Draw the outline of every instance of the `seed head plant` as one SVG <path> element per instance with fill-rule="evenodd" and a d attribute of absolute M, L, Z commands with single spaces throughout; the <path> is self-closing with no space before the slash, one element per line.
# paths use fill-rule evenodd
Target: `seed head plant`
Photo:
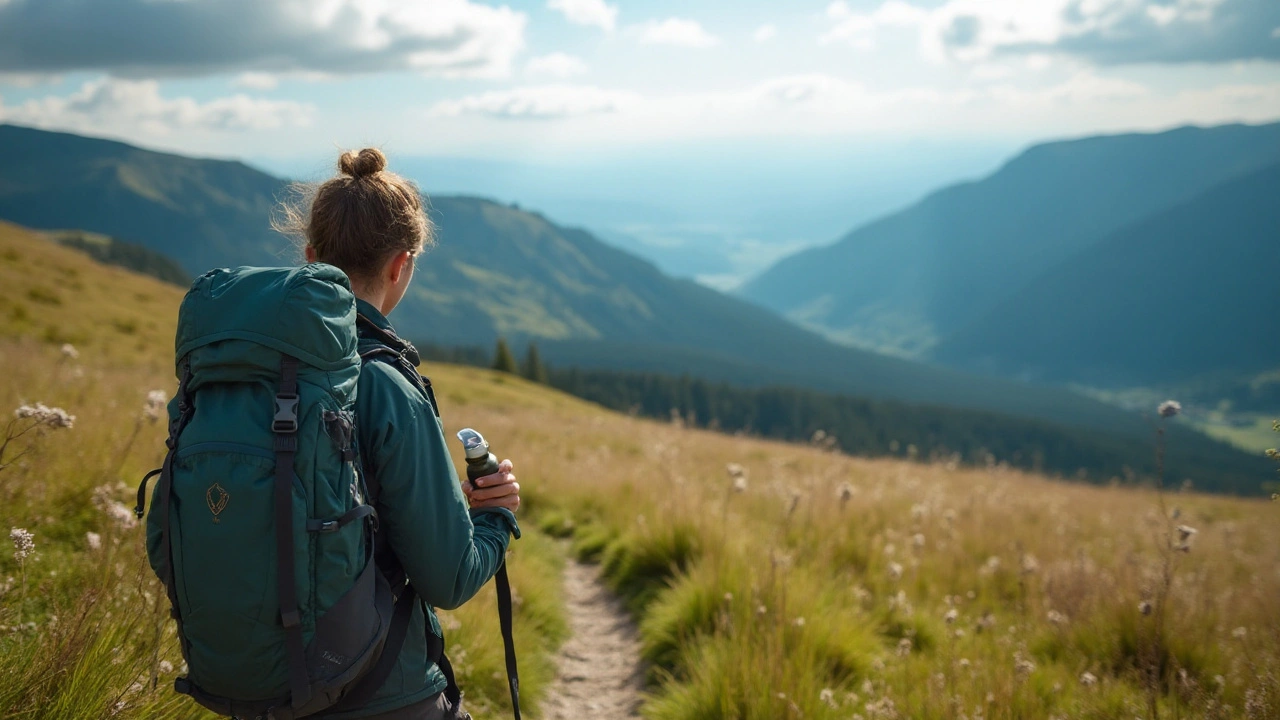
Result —
<path fill-rule="evenodd" d="M 33 554 L 35 547 L 33 533 L 23 528 L 13 527 L 10 531 L 10 538 L 14 548 L 13 557 L 19 563 L 20 583 L 20 593 L 18 613 L 18 626 L 23 626 L 23 613 L 26 602 L 26 564 L 29 557 Z"/>

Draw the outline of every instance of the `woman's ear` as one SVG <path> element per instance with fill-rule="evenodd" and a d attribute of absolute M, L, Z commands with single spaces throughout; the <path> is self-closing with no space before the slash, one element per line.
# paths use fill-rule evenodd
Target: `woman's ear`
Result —
<path fill-rule="evenodd" d="M 316 263 L 316 252 L 313 246 L 308 245 L 305 248 L 304 252 L 307 263 Z"/>
<path fill-rule="evenodd" d="M 412 260 L 412 254 L 406 250 L 393 256 L 388 263 L 385 276 L 392 286 L 399 285 Z"/>

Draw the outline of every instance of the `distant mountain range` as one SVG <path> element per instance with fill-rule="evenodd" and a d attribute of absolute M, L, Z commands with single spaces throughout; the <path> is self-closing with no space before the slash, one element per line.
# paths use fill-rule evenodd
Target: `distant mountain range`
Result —
<path fill-rule="evenodd" d="M 427 255 L 411 291 L 393 318 L 402 332 L 413 339 L 442 344 L 481 344 L 503 335 L 516 342 L 536 337 L 550 363 L 699 375 L 746 385 L 790 385 L 837 393 L 991 411 L 1128 434 L 1146 432 L 1138 417 L 1073 393 L 969 375 L 834 344 L 767 311 L 688 281 L 671 279 L 646 262 L 596 240 L 587 232 L 559 227 L 537 214 L 475 198 L 434 196 L 430 201 L 441 244 Z M 0 218 L 38 228 L 77 227 L 135 242 L 173 257 L 189 272 L 200 273 L 212 266 L 286 263 L 297 257 L 296 250 L 269 229 L 269 215 L 288 183 L 236 162 L 201 160 L 152 152 L 113 142 L 0 125 Z"/>
<path fill-rule="evenodd" d="M 1280 367 L 1280 332 L 1276 332 L 1280 300 L 1280 162 L 1223 183 L 1191 199 L 1125 227 L 1049 269 L 934 349 L 933 357 L 952 365 L 1043 381 L 1083 383 L 1113 387 L 1177 383 L 1203 376 L 1229 374 L 1249 375 Z"/>
<path fill-rule="evenodd" d="M 1275 220 L 1278 198 L 1272 170 L 1280 160 L 1280 124 L 1180 129 L 1162 133 L 1099 137 L 1034 146 L 982 181 L 946 187 L 903 211 L 856 229 L 832 245 L 803 252 L 783 260 L 743 288 L 742 296 L 847 343 L 1009 376 L 1104 385 L 1175 380 L 1227 367 L 1280 366 L 1273 334 L 1264 342 L 1262 316 L 1277 313 L 1275 273 L 1262 271 L 1280 246 Z"/>

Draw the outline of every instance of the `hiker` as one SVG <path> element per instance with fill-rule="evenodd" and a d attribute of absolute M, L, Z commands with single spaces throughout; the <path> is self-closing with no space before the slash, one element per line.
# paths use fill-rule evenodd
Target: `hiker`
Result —
<path fill-rule="evenodd" d="M 441 626 L 433 608 L 457 609 L 498 573 L 500 591 L 507 589 L 504 561 L 509 539 L 521 535 L 515 516 L 521 500 L 511 461 L 489 458 L 472 485 L 461 484 L 450 457 L 430 381 L 418 375 L 419 354 L 386 320 L 412 281 L 416 259 L 434 240 L 419 191 L 410 181 L 386 171 L 386 157 L 375 148 L 342 154 L 339 175 L 321 184 L 301 207 L 286 204 L 277 227 L 304 238 L 307 265 L 296 268 L 215 269 L 196 280 L 179 309 L 175 365 L 180 384 L 170 407 L 165 464 L 142 479 L 135 513 L 144 516 L 147 481 L 158 476 L 147 514 L 147 550 L 151 566 L 164 583 L 188 670 L 173 687 L 222 716 L 271 720 L 469 720 L 446 656 Z M 498 593 L 513 701 L 519 693 L 510 635 L 509 593 Z"/>
<path fill-rule="evenodd" d="M 407 720 L 470 717 L 459 705 L 453 707 L 445 692 L 446 677 L 428 657 L 424 623 L 429 621 L 431 633 L 442 634 L 431 606 L 453 609 L 470 599 L 492 577 L 505 556 L 509 533 L 520 534 L 513 514 L 521 500 L 510 460 L 503 461 L 497 474 L 476 480 L 476 489 L 458 481 L 432 398 L 392 363 L 366 362 L 360 375 L 356 407 L 358 441 L 366 472 L 377 477 L 381 489 L 376 504 L 387 545 L 380 550 L 379 563 L 400 564 L 428 606 L 417 608 L 397 669 L 365 709 L 331 717 Z M 396 335 L 386 316 L 396 307 L 411 282 L 417 257 L 434 241 L 419 192 L 411 182 L 385 170 L 386 158 L 378 149 L 344 153 L 338 163 L 342 174 L 321 185 L 314 198 L 305 227 L 306 261 L 328 263 L 342 269 L 351 280 L 359 315 L 358 328 L 362 355 L 377 345 L 399 353 L 408 349 L 411 363 L 418 364 L 415 352 Z"/>

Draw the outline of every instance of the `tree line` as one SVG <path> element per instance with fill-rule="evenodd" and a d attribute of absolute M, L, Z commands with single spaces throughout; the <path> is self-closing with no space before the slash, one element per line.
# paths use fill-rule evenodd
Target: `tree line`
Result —
<path fill-rule="evenodd" d="M 978 466 L 1006 466 L 1092 482 L 1149 483 L 1157 471 L 1152 443 L 1104 432 L 974 410 L 836 395 L 789 387 L 745 388 L 688 376 L 678 377 L 654 373 L 574 368 L 547 368 L 532 342 L 520 361 L 501 338 L 493 349 L 426 347 L 422 357 L 439 361 L 482 366 L 522 376 L 614 410 L 724 432 L 815 444 L 830 450 L 870 457 L 888 456 Z M 1255 495 L 1268 477 L 1258 476 L 1258 464 L 1241 453 L 1236 464 L 1224 463 L 1220 447 L 1207 448 L 1205 439 L 1186 431 L 1180 439 L 1194 438 L 1197 442 L 1171 442 L 1165 457 L 1166 486 L 1181 486 L 1190 481 L 1197 489 Z"/>

